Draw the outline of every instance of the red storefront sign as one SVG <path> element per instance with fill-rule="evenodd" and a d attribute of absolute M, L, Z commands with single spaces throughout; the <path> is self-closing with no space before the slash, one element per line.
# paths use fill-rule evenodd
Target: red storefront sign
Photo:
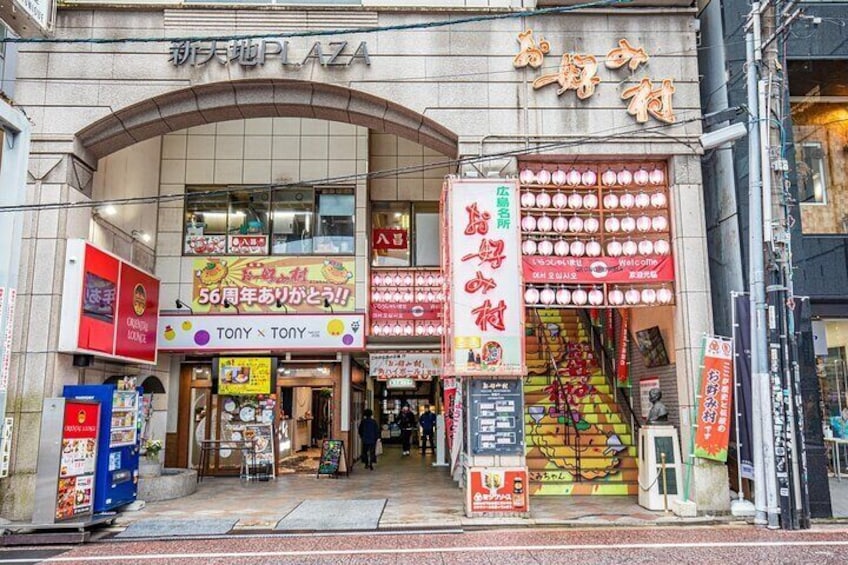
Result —
<path fill-rule="evenodd" d="M 672 256 L 608 257 L 565 257 L 543 256 L 523 256 L 523 270 L 525 283 L 596 283 L 651 283 L 674 282 L 674 269 Z"/>
<path fill-rule="evenodd" d="M 99 428 L 100 404 L 95 402 L 81 402 L 66 399 L 63 420 L 59 477 L 56 486 L 56 505 L 55 520 L 64 520 L 92 513 L 94 488 L 94 478 L 97 456 L 97 440 Z"/>
<path fill-rule="evenodd" d="M 233 235 L 229 237 L 229 253 L 236 255 L 263 255 L 267 254 L 268 242 L 268 237 L 264 235 Z"/>
<path fill-rule="evenodd" d="M 527 470 L 522 468 L 471 468 L 468 474 L 468 490 L 469 502 L 468 506 L 472 513 L 520 513 L 528 511 L 528 502 L 527 489 L 528 481 Z"/>
<path fill-rule="evenodd" d="M 67 400 L 65 404 L 65 409 L 63 427 L 63 439 L 96 439 L 98 431 L 100 408 L 99 403 L 94 403 L 88 402 L 84 403 Z"/>
<path fill-rule="evenodd" d="M 372 230 L 372 248 L 379 251 L 390 250 L 404 250 L 408 248 L 408 231 L 404 229 L 394 228 L 376 228 Z"/>
<path fill-rule="evenodd" d="M 724 338 L 706 336 L 700 380 L 700 387 L 695 436 L 695 456 L 723 462 L 727 461 L 731 416 L 733 368 L 732 340 Z"/>
<path fill-rule="evenodd" d="M 442 314 L 442 304 L 433 302 L 431 303 L 412 304 L 394 303 L 376 303 L 372 304 L 370 318 L 375 321 L 380 320 L 386 321 L 393 320 L 437 320 L 441 318 Z"/>
<path fill-rule="evenodd" d="M 118 293 L 118 310 L 115 339 L 115 355 L 154 362 L 156 357 L 156 339 L 157 335 L 159 280 L 126 263 L 122 263 L 120 283 Z"/>

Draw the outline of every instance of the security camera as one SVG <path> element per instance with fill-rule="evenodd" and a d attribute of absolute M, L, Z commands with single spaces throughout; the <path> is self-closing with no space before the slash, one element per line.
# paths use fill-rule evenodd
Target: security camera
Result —
<path fill-rule="evenodd" d="M 729 126 L 710 132 L 702 134 L 700 140 L 704 150 L 710 150 L 730 142 L 735 141 L 743 137 L 748 133 L 744 123 L 736 123 Z"/>

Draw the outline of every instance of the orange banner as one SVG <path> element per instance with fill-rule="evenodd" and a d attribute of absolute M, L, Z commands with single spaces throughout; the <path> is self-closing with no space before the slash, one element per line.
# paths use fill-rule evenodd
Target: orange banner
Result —
<path fill-rule="evenodd" d="M 733 377 L 733 356 L 732 340 L 725 338 L 706 336 L 705 341 L 700 380 L 695 440 L 695 456 L 723 462 L 727 461 L 731 416 Z"/>

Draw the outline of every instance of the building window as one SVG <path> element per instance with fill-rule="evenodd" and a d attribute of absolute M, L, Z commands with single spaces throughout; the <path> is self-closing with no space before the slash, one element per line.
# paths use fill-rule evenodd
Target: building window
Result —
<path fill-rule="evenodd" d="M 372 267 L 411 267 L 438 266 L 440 262 L 440 230 L 438 202 L 371 202 L 371 215 Z"/>
<path fill-rule="evenodd" d="M 353 187 L 297 187 L 268 190 L 218 190 L 207 187 L 187 188 L 185 207 L 185 238 L 184 253 L 191 255 L 292 255 L 329 254 L 352 255 L 355 250 L 355 196 Z"/>
<path fill-rule="evenodd" d="M 796 159 L 799 193 L 804 204 L 827 204 L 827 181 L 826 168 L 823 144 L 818 141 L 806 141 L 796 145 L 797 151 Z"/>

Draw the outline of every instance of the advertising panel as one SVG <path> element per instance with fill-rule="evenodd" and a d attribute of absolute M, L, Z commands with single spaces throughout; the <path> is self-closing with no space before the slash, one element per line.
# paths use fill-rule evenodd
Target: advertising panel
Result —
<path fill-rule="evenodd" d="M 524 346 L 524 313 L 520 264 L 520 242 L 517 182 L 508 180 L 450 180 L 447 187 L 448 234 L 450 331 L 453 353 L 446 371 L 451 374 L 472 376 L 489 374 L 523 375 L 525 371 Z"/>
<path fill-rule="evenodd" d="M 225 300 L 237 307 L 241 313 L 277 312 L 322 313 L 327 311 L 324 305 L 326 300 L 335 311 L 353 311 L 355 306 L 355 270 L 353 258 L 305 257 L 209 257 L 193 259 L 193 298 L 192 309 L 197 313 L 237 313 L 234 309 L 224 308 Z"/>
<path fill-rule="evenodd" d="M 441 373 L 441 353 L 373 353 L 369 357 L 369 367 L 370 375 L 378 380 L 383 381 L 393 378 L 411 378 L 415 380 L 428 381 Z"/>
<path fill-rule="evenodd" d="M 92 514 L 94 491 L 94 476 L 96 468 L 100 409 L 99 403 L 73 401 L 69 400 L 65 402 L 62 432 L 60 468 L 56 496 L 56 520 L 64 520 Z"/>
<path fill-rule="evenodd" d="M 528 478 L 526 468 L 470 468 L 468 474 L 468 502 L 467 507 L 471 513 L 519 513 L 528 512 L 529 506 L 527 492 Z"/>
<path fill-rule="evenodd" d="M 154 364 L 156 360 L 156 333 L 158 322 L 159 279 L 80 239 L 68 240 L 63 288 L 62 315 L 60 325 L 59 348 L 62 352 L 89 354 L 126 361 Z"/>
<path fill-rule="evenodd" d="M 524 453 L 524 426 L 523 393 L 520 379 L 473 379 L 470 383 L 470 435 L 473 439 L 472 450 L 475 455 L 519 455 Z"/>
<path fill-rule="evenodd" d="M 302 350 L 348 351 L 362 351 L 365 346 L 365 314 L 307 314 L 295 316 L 275 315 L 244 315 L 238 316 L 216 315 L 161 315 L 159 327 L 159 346 L 161 351 L 246 351 L 291 349 Z"/>
<path fill-rule="evenodd" d="M 399 228 L 376 228 L 372 230 L 372 249 L 377 251 L 396 250 L 404 250 L 408 248 L 408 230 Z"/>
<path fill-rule="evenodd" d="M 695 456 L 716 461 L 726 462 L 727 458 L 731 420 L 731 411 L 733 376 L 733 354 L 732 339 L 717 337 L 705 336 L 705 340 L 700 381 L 695 439 Z"/>
<path fill-rule="evenodd" d="M 244 395 L 270 394 L 272 390 L 271 382 L 272 376 L 272 360 L 268 357 L 223 357 L 218 359 L 218 394 L 231 396 Z"/>
<path fill-rule="evenodd" d="M 533 255 L 523 257 L 523 270 L 525 283 L 583 283 L 587 284 L 600 283 L 633 283 L 674 282 L 674 268 L 672 256 L 620 257 L 558 257 Z"/>

